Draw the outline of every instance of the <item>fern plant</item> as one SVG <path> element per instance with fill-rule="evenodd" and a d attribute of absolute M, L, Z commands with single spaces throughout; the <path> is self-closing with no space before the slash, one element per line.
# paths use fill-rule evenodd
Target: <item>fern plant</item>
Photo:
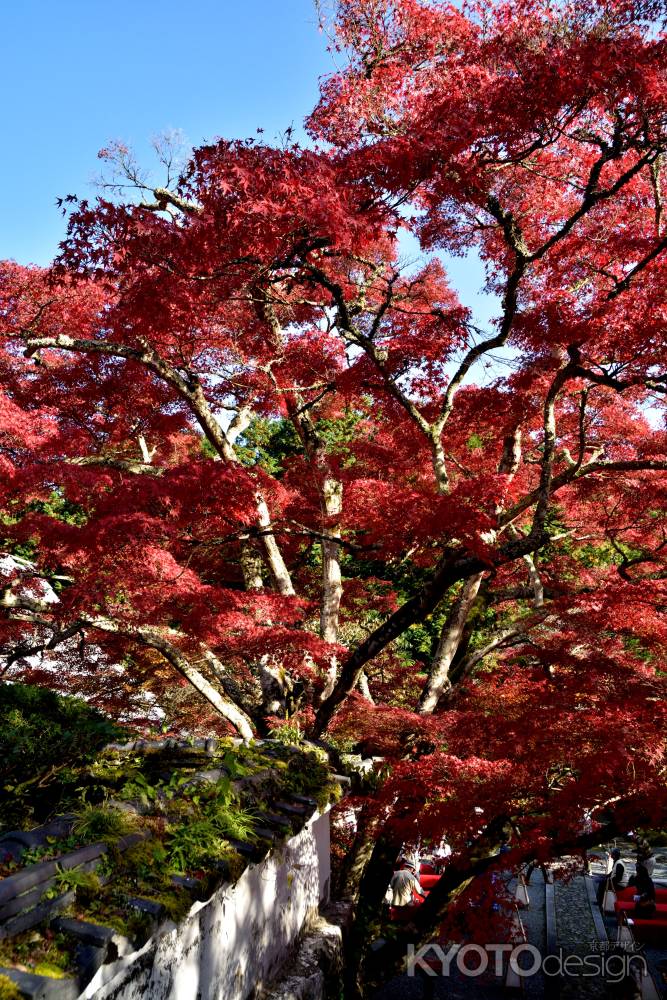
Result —
<path fill-rule="evenodd" d="M 73 827 L 73 832 L 81 838 L 89 842 L 101 841 L 112 842 L 133 831 L 136 827 L 136 822 L 133 817 L 116 808 L 105 804 L 99 805 L 88 805 L 83 808 L 76 820 Z"/>

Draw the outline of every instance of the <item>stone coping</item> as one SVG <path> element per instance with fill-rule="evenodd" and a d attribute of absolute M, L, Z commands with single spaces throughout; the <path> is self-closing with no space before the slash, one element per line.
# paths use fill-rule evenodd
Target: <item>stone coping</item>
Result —
<path fill-rule="evenodd" d="M 0 941 L 9 939 L 31 928 L 48 928 L 73 943 L 77 974 L 75 978 L 53 978 L 13 968 L 0 968 L 0 974 L 12 979 L 28 1000 L 72 1000 L 79 995 L 101 966 L 138 951 L 132 942 L 111 927 L 62 915 L 75 900 L 74 890 L 44 900 L 44 893 L 54 888 L 59 872 L 75 869 L 81 872 L 94 872 L 111 848 L 101 840 L 26 867 L 0 880 Z M 250 865 L 261 863 L 278 843 L 297 834 L 311 818 L 320 814 L 315 799 L 285 790 L 283 796 L 271 802 L 268 809 L 259 814 L 259 825 L 255 827 L 256 843 L 227 840 Z M 68 813 L 30 831 L 11 831 L 0 837 L 0 857 L 18 862 L 24 852 L 70 834 L 76 817 Z M 187 760 L 189 752 L 213 757 L 220 750 L 222 741 L 208 739 L 190 741 L 168 740 L 155 741 L 139 740 L 124 744 L 111 744 L 104 749 L 124 753 L 142 753 L 149 757 L 153 754 L 172 750 L 184 757 L 183 766 L 191 766 Z M 194 907 L 203 907 L 220 888 L 231 884 L 225 864 L 219 867 L 219 878 L 207 894 L 201 879 L 173 875 L 173 884 L 187 891 Z M 125 904 L 150 918 L 154 929 L 140 950 L 144 950 L 165 922 L 164 906 L 153 900 L 128 896 Z M 271 757 L 273 748 L 284 757 L 285 750 L 299 753 L 310 748 L 288 747 L 279 741 L 255 741 L 264 755 Z M 120 839 L 114 848 L 120 853 L 150 837 L 150 831 L 137 831 Z M 195 772 L 194 779 L 207 781 L 218 780 L 227 772 L 216 768 L 216 774 L 204 770 Z M 232 740 L 232 749 L 244 745 L 242 740 Z M 222 747 L 228 749 L 231 741 L 225 740 Z M 175 926 L 171 920 L 165 926 Z"/>

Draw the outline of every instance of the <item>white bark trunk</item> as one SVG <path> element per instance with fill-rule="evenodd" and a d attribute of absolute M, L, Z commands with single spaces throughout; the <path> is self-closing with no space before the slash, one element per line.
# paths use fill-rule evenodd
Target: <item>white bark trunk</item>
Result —
<path fill-rule="evenodd" d="M 221 716 L 229 721 L 244 739 L 251 740 L 254 734 L 249 717 L 235 704 L 223 696 L 189 660 L 174 643 L 172 636 L 177 640 L 181 637 L 173 629 L 145 626 L 128 626 L 108 618 L 83 616 L 77 622 L 77 628 L 88 627 L 109 633 L 127 636 L 157 650 L 209 703 Z M 39 624 L 46 624 L 49 620 L 42 620 L 41 616 L 54 614 L 53 601 L 36 599 L 16 594 L 9 586 L 0 596 L 0 606 L 20 612 L 28 612 L 26 620 L 34 620 L 33 616 L 40 615 Z M 203 658 L 216 659 L 210 651 L 202 647 Z M 217 662 L 218 670 L 223 671 L 222 665 Z"/>
<path fill-rule="evenodd" d="M 371 694 L 368 681 L 368 678 L 364 670 L 362 671 L 359 677 L 358 686 L 360 692 L 365 699 L 372 704 L 375 704 L 374 700 Z"/>
<path fill-rule="evenodd" d="M 433 467 L 437 485 L 439 492 L 443 494 L 449 492 L 449 478 L 447 470 L 446 458 L 440 434 L 432 430 L 431 435 L 431 446 Z"/>
<path fill-rule="evenodd" d="M 245 589 L 249 591 L 263 589 L 262 566 L 262 562 L 261 558 L 248 541 L 242 541 L 241 545 L 240 562 L 244 583 Z"/>
<path fill-rule="evenodd" d="M 440 698 L 450 685 L 449 672 L 452 662 L 460 643 L 468 616 L 476 599 L 483 576 L 483 572 L 467 579 L 445 622 L 429 674 L 429 678 L 420 698 L 417 708 L 418 714 L 432 714 L 436 707 Z"/>
<path fill-rule="evenodd" d="M 523 557 L 529 568 L 529 576 L 530 582 L 534 595 L 534 607 L 542 607 L 544 603 L 544 589 L 542 581 L 534 559 L 530 553 Z"/>
<path fill-rule="evenodd" d="M 148 465 L 151 464 L 156 452 L 156 446 L 149 448 L 144 435 L 139 435 L 138 441 L 143 462 Z"/>
<path fill-rule="evenodd" d="M 90 619 L 86 624 L 104 631 L 119 633 L 138 640 L 160 652 L 169 663 L 208 701 L 211 706 L 237 730 L 243 739 L 248 740 L 253 738 L 254 734 L 250 720 L 241 709 L 223 696 L 188 659 L 175 644 L 167 638 L 159 628 L 143 627 L 124 627 L 111 619 Z"/>
<path fill-rule="evenodd" d="M 295 591 L 287 568 L 273 533 L 267 531 L 262 537 L 270 572 L 277 590 L 282 596 L 295 596 Z M 255 499 L 259 525 L 261 529 L 271 529 L 271 519 L 268 507 L 262 495 L 258 492 Z"/>
<path fill-rule="evenodd" d="M 334 643 L 338 642 L 339 622 L 339 611 L 342 594 L 342 577 L 340 563 L 340 546 L 336 541 L 324 540 L 322 544 L 322 598 L 320 616 L 320 635 L 326 642 Z M 326 477 L 323 484 L 322 492 L 323 512 L 326 517 L 325 533 L 334 538 L 339 537 L 339 524 L 331 519 L 338 518 L 342 510 L 342 484 L 331 477 Z M 338 671 L 338 662 L 336 656 L 332 656 L 329 663 L 325 685 L 321 694 L 322 701 L 329 696 L 336 683 Z"/>
<path fill-rule="evenodd" d="M 271 663 L 269 656 L 264 654 L 259 662 L 258 669 L 262 695 L 262 706 L 263 714 L 275 716 L 284 717 L 286 709 L 286 695 L 284 681 L 284 672 L 281 667 Z"/>
<path fill-rule="evenodd" d="M 147 635 L 142 637 L 143 641 L 159 651 L 178 671 L 211 705 L 215 710 L 233 726 L 244 740 L 251 740 L 255 736 L 249 719 L 238 707 L 224 697 L 189 661 L 176 647 L 158 637 L 151 637 Z"/>

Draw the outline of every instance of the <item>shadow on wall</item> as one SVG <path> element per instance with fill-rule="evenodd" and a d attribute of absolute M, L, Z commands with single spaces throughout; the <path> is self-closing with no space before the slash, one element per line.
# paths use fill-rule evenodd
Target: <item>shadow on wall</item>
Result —
<path fill-rule="evenodd" d="M 308 918 L 316 914 L 319 904 L 328 900 L 330 873 L 329 836 L 329 809 L 322 813 L 316 812 L 302 830 L 258 864 L 249 866 L 235 885 L 221 887 L 208 902 L 195 904 L 185 920 L 151 939 L 139 952 L 100 970 L 81 996 L 87 1000 L 182 1000 L 193 996 L 205 1000 L 245 1000 L 258 985 L 270 981 L 282 966 Z"/>

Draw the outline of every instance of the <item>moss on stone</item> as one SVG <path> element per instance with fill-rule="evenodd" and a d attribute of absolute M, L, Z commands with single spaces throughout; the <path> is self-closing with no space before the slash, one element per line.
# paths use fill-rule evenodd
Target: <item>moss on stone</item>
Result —
<path fill-rule="evenodd" d="M 54 979 L 76 974 L 76 966 L 75 955 L 76 943 L 62 934 L 45 929 L 31 929 L 13 937 L 0 940 L 0 966 L 11 967 L 34 974 L 47 975 Z"/>
<path fill-rule="evenodd" d="M 0 1000 L 22 1000 L 22 994 L 14 982 L 7 976 L 0 974 Z"/>
<path fill-rule="evenodd" d="M 136 897 L 162 904 L 165 916 L 177 922 L 185 917 L 193 903 L 189 890 L 172 882 L 175 874 L 193 877 L 199 881 L 199 896 L 211 895 L 225 881 L 235 883 L 249 864 L 230 841 L 257 842 L 256 827 L 263 825 L 259 816 L 274 811 L 272 803 L 296 793 L 312 798 L 322 810 L 340 795 L 339 785 L 332 779 L 326 754 L 307 743 L 297 747 L 278 742 L 238 744 L 231 740 L 219 740 L 214 755 L 195 747 L 180 747 L 170 744 L 155 748 L 107 749 L 82 769 L 83 778 L 77 790 L 79 798 L 69 806 L 77 816 L 71 837 L 78 843 L 105 842 L 109 850 L 98 866 L 97 875 L 84 875 L 76 869 L 60 873 L 60 889 L 76 889 L 75 916 L 107 926 L 134 941 L 146 939 L 154 925 L 151 918 L 132 909 L 127 898 Z M 148 837 L 122 853 L 117 847 L 119 839 L 135 829 Z M 119 799 L 136 803 L 137 809 L 125 812 Z M 60 967 L 50 956 L 42 955 L 41 962 Z"/>

